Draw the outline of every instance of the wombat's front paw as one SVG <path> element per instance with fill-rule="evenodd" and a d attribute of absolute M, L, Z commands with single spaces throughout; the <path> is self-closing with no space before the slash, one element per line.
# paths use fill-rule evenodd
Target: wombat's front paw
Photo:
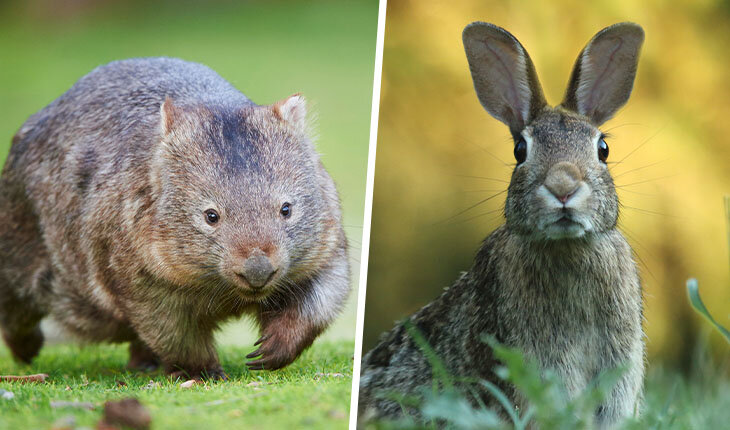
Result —
<path fill-rule="evenodd" d="M 209 369 L 204 369 L 201 373 L 202 378 L 206 380 L 219 381 L 226 381 L 229 379 L 228 376 L 220 366 Z"/>
<path fill-rule="evenodd" d="M 292 344 L 291 340 L 285 338 L 274 333 L 264 334 L 253 346 L 259 346 L 259 348 L 245 357 L 249 359 L 259 357 L 257 360 L 251 361 L 246 363 L 250 370 L 275 370 L 286 366 L 294 361 L 298 356 L 301 350 Z"/>
<path fill-rule="evenodd" d="M 187 380 L 191 379 L 200 381 L 203 380 L 209 380 L 213 381 L 217 380 L 224 381 L 228 380 L 228 376 L 224 371 L 220 365 L 217 365 L 202 369 L 189 371 L 183 369 L 171 370 L 166 371 L 171 379 L 183 379 Z"/>
<path fill-rule="evenodd" d="M 39 327 L 36 327 L 28 333 L 18 334 L 9 334 L 3 331 L 2 336 L 12 353 L 15 359 L 23 363 L 30 363 L 32 360 L 38 353 L 43 344 L 44 337 Z"/>
<path fill-rule="evenodd" d="M 127 365 L 127 368 L 134 370 L 145 372 L 150 372 L 159 368 L 161 363 L 159 358 L 144 344 L 139 341 L 132 341 L 129 348 L 130 354 L 130 358 Z"/>
<path fill-rule="evenodd" d="M 160 367 L 160 362 L 155 358 L 144 360 L 139 359 L 131 357 L 127 364 L 127 368 L 134 371 L 145 372 L 152 372 L 156 370 Z"/>

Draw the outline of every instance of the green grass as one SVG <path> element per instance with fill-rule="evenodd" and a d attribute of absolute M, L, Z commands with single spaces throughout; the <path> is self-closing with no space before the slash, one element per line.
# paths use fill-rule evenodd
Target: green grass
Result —
<path fill-rule="evenodd" d="M 127 354 L 126 345 L 60 345 L 45 347 L 31 366 L 17 365 L 11 360 L 7 349 L 0 346 L 0 374 L 49 373 L 49 378 L 45 384 L 24 384 L 0 382 L 0 389 L 11 391 L 16 395 L 12 400 L 0 399 L 0 429 L 47 429 L 57 420 L 70 415 L 75 417 L 79 426 L 94 427 L 100 419 L 105 401 L 134 396 L 151 412 L 153 429 L 276 428 L 347 428 L 351 387 L 353 342 L 318 342 L 292 365 L 277 372 L 249 372 L 244 365 L 244 356 L 252 349 L 227 346 L 219 348 L 221 362 L 231 379 L 224 382 L 210 382 L 188 389 L 179 387 L 180 381 L 171 381 L 159 372 L 147 373 L 131 372 L 125 369 Z M 97 407 L 93 410 L 70 408 L 52 409 L 50 401 L 91 402 Z M 151 380 L 160 384 L 156 388 L 145 389 Z"/>
<path fill-rule="evenodd" d="M 527 407 L 520 411 L 497 386 L 486 380 L 461 380 L 462 384 L 456 387 L 453 382 L 459 379 L 447 373 L 440 359 L 418 333 L 411 330 L 412 335 L 431 365 L 438 389 L 423 389 L 420 396 L 403 397 L 394 392 L 388 395 L 400 401 L 409 415 L 396 421 L 384 421 L 369 423 L 366 428 L 379 429 L 453 428 L 458 429 L 527 429 L 534 425 L 542 429 L 581 429 L 592 428 L 594 411 L 621 376 L 622 369 L 605 371 L 583 391 L 574 397 L 569 397 L 560 378 L 554 373 L 540 371 L 535 363 L 526 359 L 519 350 L 502 346 L 491 339 L 486 339 L 503 365 L 495 368 L 495 374 L 515 386 L 527 401 Z M 686 375 L 656 363 L 649 367 L 645 382 L 644 399 L 640 416 L 626 420 L 616 428 L 625 430 L 653 429 L 658 430 L 708 429 L 726 428 L 730 420 L 730 381 L 728 377 L 730 358 L 726 352 L 724 360 L 719 362 L 712 358 L 706 331 L 693 354 L 693 367 Z M 474 404 L 474 394 L 487 390 L 500 403 L 496 410 Z M 417 410 L 424 421 L 415 420 L 413 414 Z"/>

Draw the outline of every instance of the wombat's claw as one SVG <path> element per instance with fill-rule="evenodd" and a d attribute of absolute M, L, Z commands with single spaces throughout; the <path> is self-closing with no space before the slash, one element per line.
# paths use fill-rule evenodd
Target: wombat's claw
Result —
<path fill-rule="evenodd" d="M 249 370 L 267 370 L 264 368 L 264 364 L 266 360 L 262 358 L 254 361 L 247 362 L 246 365 L 247 365 Z"/>
<path fill-rule="evenodd" d="M 246 358 L 254 358 L 262 355 L 264 356 L 246 363 L 249 370 L 276 370 L 284 367 L 291 363 L 296 357 L 290 358 L 290 355 L 283 355 L 274 351 L 264 351 L 260 347 L 259 349 L 247 355 Z"/>
<path fill-rule="evenodd" d="M 226 381 L 229 379 L 227 374 L 223 370 L 222 368 L 215 368 L 211 369 L 205 369 L 197 373 L 192 374 L 184 370 L 179 370 L 169 373 L 168 377 L 173 380 L 189 380 L 204 381 L 202 380 L 213 381 Z"/>
<path fill-rule="evenodd" d="M 245 356 L 248 359 L 255 359 L 246 363 L 249 370 L 276 370 L 285 367 L 293 362 L 298 356 L 301 351 L 301 343 L 296 338 L 292 338 L 290 331 L 283 329 L 288 326 L 281 324 L 271 324 L 264 329 L 264 333 L 255 345 L 259 348 Z"/>
<path fill-rule="evenodd" d="M 262 335 L 254 344 L 254 346 L 258 346 L 259 345 L 265 341 L 271 336 L 269 335 Z M 246 358 L 252 358 L 250 357 L 246 356 L 248 357 Z M 261 354 L 256 354 L 259 355 Z"/>
<path fill-rule="evenodd" d="M 256 350 L 246 355 L 246 358 L 249 359 L 257 357 L 261 355 L 262 355 L 261 347 Z"/>
<path fill-rule="evenodd" d="M 203 379 L 211 381 L 227 381 L 229 378 L 227 374 L 221 369 L 216 369 L 214 370 L 203 371 L 201 375 Z"/>
<path fill-rule="evenodd" d="M 259 359 L 248 362 L 246 364 L 250 370 L 264 370 L 264 363 L 266 362 L 266 358 L 259 358 Z M 246 355 L 246 358 L 249 359 L 260 357 L 263 353 L 263 346 Z M 263 338 L 254 345 L 257 345 L 261 343 Z"/>

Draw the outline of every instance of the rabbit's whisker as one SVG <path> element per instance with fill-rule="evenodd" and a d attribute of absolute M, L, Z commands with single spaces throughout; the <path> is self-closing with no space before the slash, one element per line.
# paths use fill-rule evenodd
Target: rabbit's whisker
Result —
<path fill-rule="evenodd" d="M 474 193 L 489 192 L 493 192 L 502 191 L 499 189 L 476 189 L 474 190 L 465 190 L 457 192 L 459 193 Z"/>
<path fill-rule="evenodd" d="M 642 193 L 634 191 L 627 189 L 621 189 L 617 191 L 620 193 L 621 193 L 625 192 L 637 195 L 655 197 L 659 196 L 656 194 Z"/>
<path fill-rule="evenodd" d="M 450 217 L 436 224 L 444 223 L 453 219 L 477 207 L 498 196 L 507 192 L 507 190 L 504 190 L 485 198 L 470 206 Z"/>
<path fill-rule="evenodd" d="M 622 204 L 621 207 L 624 208 L 639 211 L 637 212 L 655 215 L 668 217 L 672 218 L 685 219 L 685 217 L 678 216 L 649 210 L 635 207 L 629 206 Z"/>
<path fill-rule="evenodd" d="M 668 160 L 662 160 L 664 161 L 659 161 L 640 167 L 632 169 L 622 172 L 617 175 L 614 176 L 614 179 L 616 179 L 627 174 L 641 170 L 660 164 L 665 162 Z"/>
<path fill-rule="evenodd" d="M 623 224 L 618 227 L 621 231 L 624 234 L 634 243 L 644 250 L 644 252 L 647 252 L 652 258 L 656 258 L 652 253 L 649 248 L 637 239 L 637 235 L 627 227 Z M 638 253 L 634 252 L 632 254 L 639 262 L 656 283 L 658 281 L 646 263 L 641 257 Z"/>
<path fill-rule="evenodd" d="M 478 176 L 466 175 L 454 175 L 452 176 L 467 178 L 477 179 L 488 180 L 505 183 L 509 183 L 509 181 L 501 179 L 495 178 Z"/>
<path fill-rule="evenodd" d="M 504 161 L 495 155 L 495 154 L 484 147 L 468 139 L 463 137 L 459 137 L 459 139 L 476 147 L 481 150 L 485 152 L 493 158 L 501 163 L 503 166 L 512 168 L 514 166 L 513 165 Z"/>
<path fill-rule="evenodd" d="M 618 165 L 622 163 L 630 156 L 636 152 L 650 141 L 655 137 L 662 131 L 663 131 L 663 127 L 660 129 L 631 151 L 616 163 L 615 165 Z"/>
<path fill-rule="evenodd" d="M 603 131 L 604 134 L 608 134 L 613 130 L 624 127 L 629 126 L 641 126 L 644 124 L 638 123 L 624 123 L 620 124 L 610 128 Z"/>
<path fill-rule="evenodd" d="M 627 184 L 617 185 L 616 188 L 623 188 L 627 187 L 641 184 L 645 183 L 652 182 L 677 176 L 680 174 L 672 174 L 674 175 L 669 175 L 651 179 L 646 180 Z"/>
<path fill-rule="evenodd" d="M 462 224 L 480 217 L 498 212 L 504 211 L 502 207 L 496 209 L 481 213 L 462 220 L 452 222 L 450 225 L 455 225 Z"/>

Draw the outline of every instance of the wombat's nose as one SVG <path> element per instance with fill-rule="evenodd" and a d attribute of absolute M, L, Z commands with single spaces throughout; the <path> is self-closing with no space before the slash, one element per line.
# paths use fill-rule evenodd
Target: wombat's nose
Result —
<path fill-rule="evenodd" d="M 266 285 L 273 276 L 277 269 L 274 268 L 269 259 L 263 255 L 255 255 L 246 259 L 243 265 L 242 272 L 238 272 L 237 274 L 245 279 L 250 286 L 254 288 L 260 288 Z"/>
<path fill-rule="evenodd" d="M 577 167 L 573 163 L 567 162 L 559 162 L 550 169 L 545 180 L 544 185 L 561 203 L 565 204 L 580 186 L 581 174 Z"/>

